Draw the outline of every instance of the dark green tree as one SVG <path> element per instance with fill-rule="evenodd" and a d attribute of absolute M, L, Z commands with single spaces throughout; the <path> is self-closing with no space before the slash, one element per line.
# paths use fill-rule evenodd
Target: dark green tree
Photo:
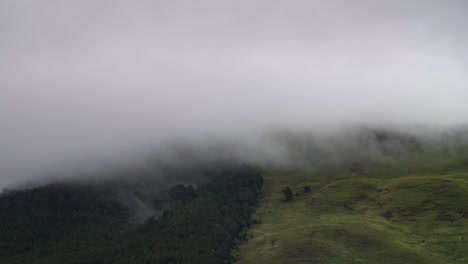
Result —
<path fill-rule="evenodd" d="M 292 199 L 293 195 L 293 193 L 290 187 L 288 186 L 286 186 L 286 187 L 282 189 L 282 191 L 285 197 L 286 201 L 290 201 Z"/>

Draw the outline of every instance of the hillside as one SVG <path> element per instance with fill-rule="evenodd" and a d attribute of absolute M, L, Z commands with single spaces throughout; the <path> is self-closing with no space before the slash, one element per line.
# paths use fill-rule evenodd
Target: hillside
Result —
<path fill-rule="evenodd" d="M 326 139 L 309 134 L 281 133 L 276 136 L 271 152 L 279 150 L 278 159 L 254 162 L 232 155 L 233 146 L 215 144 L 202 149 L 180 146 L 166 159 L 155 159 L 142 168 L 127 168 L 107 178 L 97 174 L 93 178 L 77 177 L 72 180 L 3 192 L 0 196 L 0 263 L 18 264 L 23 263 L 90 263 L 234 263 L 383 263 L 468 263 L 468 245 L 468 135 L 466 131 L 443 136 L 418 134 L 380 129 L 363 129 L 341 133 Z"/>
<path fill-rule="evenodd" d="M 138 224 L 130 220 L 132 212 L 114 199 L 88 187 L 66 184 L 54 184 L 30 189 L 10 191 L 0 196 L 0 263 L 35 263 L 39 264 L 66 263 L 87 264 L 106 263 L 219 263 L 232 262 L 236 250 L 240 242 L 246 240 L 246 231 L 250 225 L 251 213 L 257 202 L 262 182 L 262 177 L 255 168 L 243 166 L 204 171 L 211 175 L 209 181 L 202 183 L 197 186 L 178 184 L 167 190 L 166 196 L 157 197 L 153 202 L 154 208 L 163 205 L 165 209 Z"/>
<path fill-rule="evenodd" d="M 317 172 L 286 174 L 279 172 L 265 173 L 264 180 L 263 196 L 253 217 L 260 223 L 251 228 L 251 239 L 241 247 L 241 256 L 237 263 L 241 264 L 254 263 L 441 263 L 468 263 L 468 167 L 461 162 L 438 166 L 428 163 L 425 168 L 433 172 L 419 174 L 407 169 L 393 169 L 392 173 L 385 174 L 378 170 L 374 173 L 356 173 L 356 171 L 336 171 L 335 177 Z M 286 201 L 281 190 L 289 185 L 295 195 L 290 201 Z M 311 186 L 307 193 L 303 186 Z"/>

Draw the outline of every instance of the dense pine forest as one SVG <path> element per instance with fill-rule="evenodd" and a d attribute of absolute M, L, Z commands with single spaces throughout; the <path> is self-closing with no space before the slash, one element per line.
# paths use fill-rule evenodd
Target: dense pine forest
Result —
<path fill-rule="evenodd" d="M 42 187 L 23 190 L 4 192 L 0 200 L 0 263 L 230 263 L 234 261 L 238 245 L 247 238 L 247 230 L 251 224 L 251 213 L 257 202 L 263 181 L 257 170 L 250 167 L 240 166 L 235 168 L 217 169 L 215 173 L 211 172 L 210 180 L 195 186 L 178 184 L 169 189 L 165 195 L 154 199 L 153 206 L 160 207 L 162 203 L 166 209 L 137 225 L 129 223 L 130 210 L 114 200 L 86 187 L 63 184 L 54 184 Z"/>

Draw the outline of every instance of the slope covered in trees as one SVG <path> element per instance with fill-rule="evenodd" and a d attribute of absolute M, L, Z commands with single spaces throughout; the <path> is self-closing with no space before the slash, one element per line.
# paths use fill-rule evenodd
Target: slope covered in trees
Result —
<path fill-rule="evenodd" d="M 109 199 L 104 199 L 91 190 L 64 185 L 55 185 L 3 194 L 0 200 L 0 263 L 231 263 L 234 259 L 234 253 L 238 244 L 246 238 L 246 230 L 250 225 L 250 214 L 257 201 L 263 181 L 259 173 L 253 168 L 242 166 L 237 168 L 220 169 L 212 176 L 212 180 L 197 187 L 177 185 L 168 190 L 170 207 L 159 217 L 155 216 L 135 227 L 127 224 L 128 210 Z"/>

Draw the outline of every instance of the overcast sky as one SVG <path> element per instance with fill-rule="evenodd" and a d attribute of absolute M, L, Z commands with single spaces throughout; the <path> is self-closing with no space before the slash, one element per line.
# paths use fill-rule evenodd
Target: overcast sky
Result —
<path fill-rule="evenodd" d="M 336 126 L 345 123 L 400 123 L 455 124 L 468 121 L 468 5 L 466 1 L 422 1 L 344 1 L 266 1 L 245 0 L 181 1 L 177 0 L 155 1 L 97 1 L 1 0 L 0 5 L 0 187 L 28 179 L 43 169 L 75 160 L 94 160 L 137 150 L 178 136 L 187 138 L 245 134 L 273 125 L 291 128 Z"/>

